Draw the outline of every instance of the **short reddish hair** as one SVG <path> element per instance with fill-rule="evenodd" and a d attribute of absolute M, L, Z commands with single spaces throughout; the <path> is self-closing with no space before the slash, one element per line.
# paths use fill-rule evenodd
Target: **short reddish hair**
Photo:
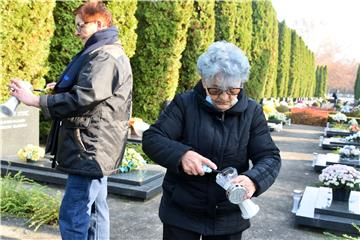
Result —
<path fill-rule="evenodd" d="M 76 15 L 80 15 L 81 19 L 85 22 L 90 22 L 100 20 L 108 27 L 110 27 L 112 23 L 112 18 L 111 14 L 107 9 L 104 3 L 95 1 L 96 2 L 87 2 L 83 4 L 74 11 L 75 16 Z"/>

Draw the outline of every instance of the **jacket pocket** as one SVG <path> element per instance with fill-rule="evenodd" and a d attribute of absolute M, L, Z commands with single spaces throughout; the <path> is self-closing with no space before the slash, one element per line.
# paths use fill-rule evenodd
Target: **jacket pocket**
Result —
<path fill-rule="evenodd" d="M 80 128 L 75 128 L 74 131 L 74 135 L 75 139 L 79 146 L 83 151 L 87 151 L 83 142 L 81 138 L 81 135 Z"/>
<path fill-rule="evenodd" d="M 64 120 L 62 124 L 63 124 L 64 127 L 69 128 L 73 128 L 84 129 L 89 127 L 91 121 L 91 117 L 72 117 L 74 118 L 69 118 Z"/>
<path fill-rule="evenodd" d="M 171 199 L 171 201 L 186 211 L 191 212 L 197 212 L 199 213 L 206 212 L 207 206 L 208 204 L 207 199 L 207 195 L 205 191 L 198 188 L 201 186 L 191 186 L 191 183 L 177 183 L 173 192 Z M 206 186 L 203 187 L 206 188 Z"/>
<path fill-rule="evenodd" d="M 81 151 L 85 151 L 86 153 L 88 149 L 87 149 L 86 145 L 87 145 L 83 140 L 84 134 L 87 134 L 91 121 L 91 117 L 72 117 L 74 118 L 69 118 L 63 121 L 63 127 L 65 127 L 68 131 L 72 132 L 74 141 L 77 145 L 80 150 Z"/>

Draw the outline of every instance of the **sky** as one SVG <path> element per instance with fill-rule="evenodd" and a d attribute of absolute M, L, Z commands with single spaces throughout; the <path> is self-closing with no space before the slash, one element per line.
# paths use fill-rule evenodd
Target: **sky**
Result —
<path fill-rule="evenodd" d="M 332 44 L 339 47 L 340 50 L 336 56 L 337 60 L 354 60 L 360 63 L 360 0 L 272 0 L 272 3 L 277 13 L 278 20 L 281 21 L 285 19 L 287 26 L 295 30 L 303 39 L 309 48 L 316 53 L 320 53 L 325 44 Z"/>

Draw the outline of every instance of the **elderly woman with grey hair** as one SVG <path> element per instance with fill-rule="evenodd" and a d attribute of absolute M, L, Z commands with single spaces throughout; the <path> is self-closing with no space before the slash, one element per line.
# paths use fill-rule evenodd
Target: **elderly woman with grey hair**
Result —
<path fill-rule="evenodd" d="M 163 112 L 157 122 L 150 127 L 143 135 L 143 149 L 150 158 L 167 169 L 163 184 L 163 194 L 159 211 L 160 218 L 163 223 L 163 239 L 214 240 L 241 239 L 242 232 L 250 226 L 249 220 L 242 217 L 241 211 L 237 205 L 230 203 L 226 196 L 225 190 L 218 185 L 215 180 L 216 174 L 203 172 L 205 165 L 214 170 L 221 170 L 228 167 L 235 167 L 240 175 L 233 179 L 233 183 L 241 185 L 246 188 L 246 198 L 257 197 L 269 188 L 273 183 L 279 172 L 281 161 L 278 149 L 271 138 L 261 106 L 247 97 L 243 89 L 244 83 L 248 78 L 250 68 L 248 60 L 241 50 L 232 43 L 222 41 L 213 43 L 199 58 L 197 64 L 201 79 L 193 90 L 177 95 L 170 104 Z M 253 164 L 250 168 L 250 159 Z"/>

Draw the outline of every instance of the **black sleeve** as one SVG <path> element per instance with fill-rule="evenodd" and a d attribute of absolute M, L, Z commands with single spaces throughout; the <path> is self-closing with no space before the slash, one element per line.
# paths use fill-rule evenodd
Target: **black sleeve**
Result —
<path fill-rule="evenodd" d="M 151 125 L 149 129 L 143 133 L 143 139 L 143 144 L 142 144 L 144 152 L 155 162 L 171 171 L 177 173 L 179 170 L 180 160 L 184 153 L 191 149 L 191 147 L 185 145 L 178 141 L 182 135 L 184 119 L 184 112 L 182 108 L 182 104 L 179 94 L 162 113 L 160 117 L 155 124 Z"/>
<path fill-rule="evenodd" d="M 281 165 L 281 160 L 279 150 L 276 146 L 271 137 L 264 114 L 260 105 L 257 105 L 255 108 L 253 120 L 251 125 L 251 129 L 249 142 L 248 147 L 248 154 L 253 163 L 253 168 L 245 172 L 244 175 L 248 176 L 255 184 L 257 188 L 254 196 L 258 196 L 264 192 L 273 184 L 275 180 L 278 175 Z"/>
<path fill-rule="evenodd" d="M 114 58 L 110 54 L 103 51 L 98 51 L 89 57 L 88 61 L 81 69 L 76 83 L 69 92 L 67 92 L 51 95 L 41 96 L 40 101 L 40 105 L 44 113 L 50 115 L 51 118 L 56 119 L 63 119 L 63 118 L 80 116 L 85 112 L 101 102 L 112 96 L 115 90 L 115 86 L 119 86 L 119 72 Z"/>

